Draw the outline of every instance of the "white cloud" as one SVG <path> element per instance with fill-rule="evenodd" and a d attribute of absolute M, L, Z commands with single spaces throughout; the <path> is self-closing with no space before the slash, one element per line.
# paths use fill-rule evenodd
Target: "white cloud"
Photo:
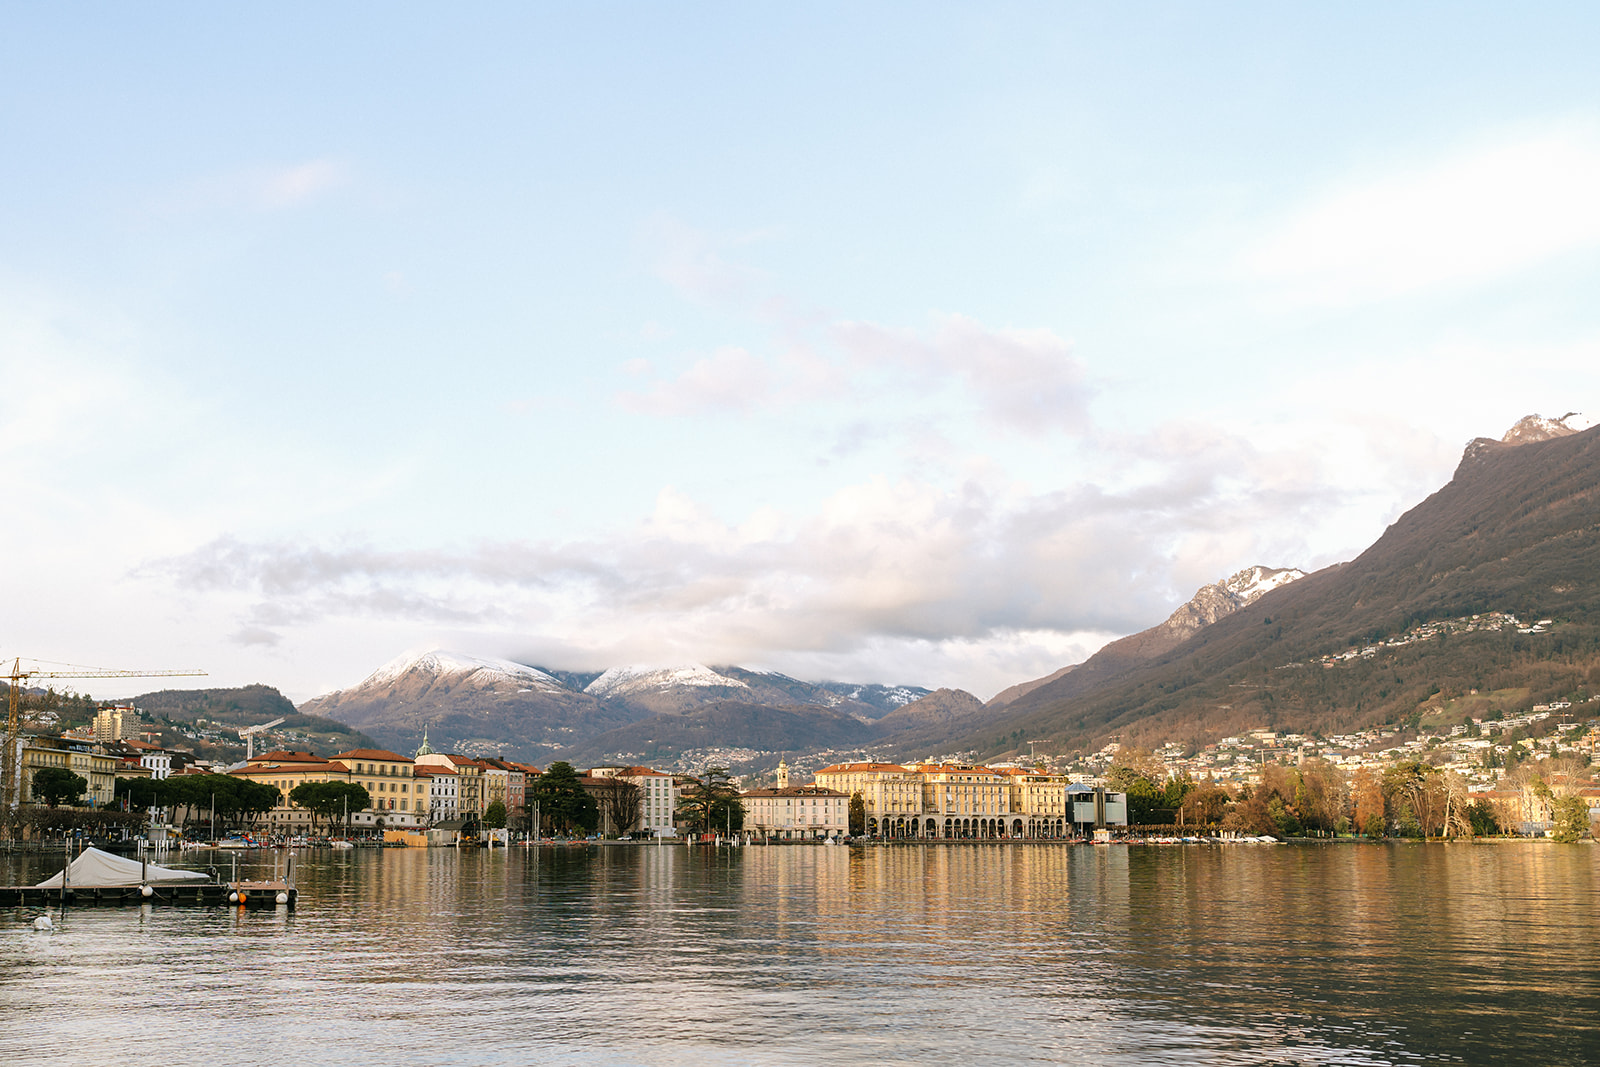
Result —
<path fill-rule="evenodd" d="M 333 191 L 349 185 L 353 178 L 349 163 L 334 159 L 314 159 L 295 163 L 249 167 L 201 176 L 184 184 L 158 200 L 156 207 L 161 214 L 179 216 L 202 210 L 222 209 L 273 212 L 297 208 L 315 201 Z M 406 284 L 404 276 L 393 270 L 384 276 L 384 283 L 392 289 L 403 290 Z"/>
<path fill-rule="evenodd" d="M 744 413 L 773 404 L 777 372 L 768 361 L 758 358 L 743 348 L 728 346 L 696 361 L 676 379 L 655 381 L 647 390 L 619 392 L 618 401 L 627 410 L 645 414 L 668 416 L 695 415 L 711 412 Z"/>
<path fill-rule="evenodd" d="M 726 249 L 748 244 L 767 236 L 765 231 L 729 235 L 712 233 L 696 228 L 668 215 L 656 215 L 645 228 L 643 240 L 654 273 L 680 293 L 706 304 L 745 305 L 756 299 L 766 277 L 759 270 L 725 257 Z"/>
<path fill-rule="evenodd" d="M 1089 484 L 1043 493 L 1019 491 L 994 472 L 950 488 L 907 479 L 875 478 L 842 488 L 808 514 L 761 509 L 731 524 L 679 489 L 663 489 L 652 513 L 635 527 L 596 541 L 565 543 L 489 543 L 467 550 L 393 550 L 371 545 L 221 540 L 144 569 L 187 595 L 234 604 L 234 641 L 267 644 L 343 619 L 356 626 L 411 625 L 478 635 L 476 646 L 486 652 L 532 654 L 557 667 L 688 660 L 871 671 L 862 680 L 910 680 L 920 677 L 991 690 L 1074 661 L 1111 635 L 1151 626 L 1197 587 L 1248 563 L 1299 563 L 1276 554 L 1275 527 L 1298 529 L 1340 500 L 1328 487 L 1305 483 L 1320 472 L 1301 455 L 1260 452 L 1211 427 L 1179 427 L 1149 439 L 1111 441 L 1117 465 L 1146 474 L 1120 490 Z"/>
<path fill-rule="evenodd" d="M 697 360 L 675 377 L 656 379 L 643 388 L 620 391 L 615 399 L 628 411 L 661 416 L 699 415 L 722 412 L 740 414 L 831 399 L 883 414 L 884 399 L 926 401 L 929 397 L 953 390 L 952 406 L 973 408 L 991 427 L 1035 434 L 1051 430 L 1081 433 L 1088 428 L 1091 391 L 1083 363 L 1072 354 L 1071 346 L 1049 330 L 990 329 L 965 316 L 944 316 L 930 332 L 895 329 L 868 322 L 838 322 L 826 331 L 833 354 L 794 343 L 775 356 L 759 356 L 742 347 L 728 346 Z M 632 360 L 623 368 L 630 377 L 641 378 L 653 368 L 646 361 Z"/>
<path fill-rule="evenodd" d="M 323 159 L 267 170 L 256 177 L 256 194 L 261 203 L 271 207 L 289 207 L 310 200 L 349 181 L 348 167 L 340 162 Z"/>
<path fill-rule="evenodd" d="M 1072 352 L 1070 344 L 1047 329 L 991 329 L 965 316 L 948 315 L 928 335 L 864 322 L 842 322 L 833 327 L 833 338 L 857 367 L 893 369 L 898 383 L 920 388 L 936 388 L 954 382 L 975 397 L 985 418 L 994 425 L 1031 432 L 1059 429 L 1075 432 L 1087 428 L 1089 389 L 1084 365 Z"/>
<path fill-rule="evenodd" d="M 1297 211 L 1243 253 L 1242 266 L 1247 274 L 1282 287 L 1293 301 L 1341 306 L 1396 297 L 1449 286 L 1475 285 L 1521 271 L 1563 254 L 1600 245 L 1600 140 L 1591 128 L 1575 128 L 1493 145 L 1422 168 L 1333 191 Z"/>

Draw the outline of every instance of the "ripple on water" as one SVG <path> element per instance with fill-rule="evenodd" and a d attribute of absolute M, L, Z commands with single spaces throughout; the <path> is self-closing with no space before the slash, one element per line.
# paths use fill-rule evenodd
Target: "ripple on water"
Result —
<path fill-rule="evenodd" d="M 1074 847 L 713 850 L 615 847 L 485 853 L 436 850 L 309 853 L 300 866 L 301 906 L 295 913 L 157 908 L 70 910 L 47 935 L 16 921 L 0 932 L 0 1054 L 19 1064 L 84 1053 L 87 1038 L 100 1065 L 185 1063 L 240 1049 L 253 1061 L 409 1064 L 744 1064 L 1079 1063 L 1146 1064 L 1499 1062 L 1509 1048 L 1539 1048 L 1542 1063 L 1591 1063 L 1600 1031 L 1600 952 L 1579 931 L 1595 912 L 1596 850 L 1533 845 L 1477 848 L 1143 849 Z"/>

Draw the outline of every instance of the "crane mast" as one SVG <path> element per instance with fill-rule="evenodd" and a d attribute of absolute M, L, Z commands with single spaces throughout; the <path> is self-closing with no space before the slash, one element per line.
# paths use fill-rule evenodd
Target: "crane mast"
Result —
<path fill-rule="evenodd" d="M 7 679 L 9 683 L 7 718 L 0 761 L 0 826 L 8 838 L 14 837 L 14 823 L 20 803 L 21 769 L 21 743 L 20 704 L 22 685 L 33 680 L 65 678 L 77 679 L 188 676 L 203 676 L 206 672 L 198 670 L 122 670 L 66 664 L 50 665 L 66 669 L 50 669 L 38 668 L 23 670 L 20 656 L 14 660 Z"/>

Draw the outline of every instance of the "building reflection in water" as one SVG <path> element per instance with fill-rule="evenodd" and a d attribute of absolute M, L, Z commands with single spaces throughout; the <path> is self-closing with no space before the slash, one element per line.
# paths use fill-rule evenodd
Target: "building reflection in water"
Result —
<path fill-rule="evenodd" d="M 278 1028 L 294 1025 L 294 1058 L 339 1063 L 350 1048 L 386 1047 L 396 1064 L 431 1061 L 409 1053 L 445 1042 L 458 1062 L 756 1062 L 1130 1062 L 1454 1059 L 1485 1063 L 1510 1046 L 1538 1047 L 1542 1063 L 1586 1063 L 1600 1041 L 1600 950 L 1587 935 L 1600 900 L 1594 849 L 1516 844 L 1181 847 L 960 845 L 714 847 L 667 845 L 303 852 L 297 863 L 302 905 L 295 913 L 225 909 L 74 909 L 50 938 L 0 937 L 0 1017 L 33 1019 L 25 1047 L 0 1035 L 0 1051 L 42 1058 L 76 1047 L 79 1019 L 160 1029 L 169 1063 L 222 1037 L 206 1012 L 228 1013 L 228 1039 L 274 1048 Z M 107 998 L 110 989 L 161 989 L 157 998 Z M 255 878 L 273 870 L 252 853 L 238 873 Z M 37 878 L 23 859 L 7 858 L 17 875 Z M 240 990 L 251 990 L 251 1014 L 238 1015 Z M 105 1063 L 138 1062 L 111 1049 Z"/>

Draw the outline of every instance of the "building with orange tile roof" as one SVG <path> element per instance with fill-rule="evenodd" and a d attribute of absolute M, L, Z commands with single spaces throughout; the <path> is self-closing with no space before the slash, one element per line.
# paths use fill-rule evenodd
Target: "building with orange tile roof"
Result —
<path fill-rule="evenodd" d="M 452 766 L 418 763 L 413 770 L 413 777 L 420 788 L 427 788 L 428 806 L 428 821 L 430 825 L 459 818 L 459 772 Z"/>
<path fill-rule="evenodd" d="M 480 760 L 457 754 L 428 753 L 417 758 L 416 762 L 423 765 L 443 766 L 455 769 L 458 774 L 458 806 L 460 818 L 481 819 L 489 803 L 485 779 L 486 765 Z"/>
<path fill-rule="evenodd" d="M 849 795 L 820 785 L 797 785 L 752 789 L 740 794 L 745 808 L 744 828 L 759 834 L 765 839 L 790 840 L 819 840 L 847 835 L 849 831 Z"/>
<path fill-rule="evenodd" d="M 1066 777 L 1018 767 L 995 768 L 962 764 L 926 763 L 908 767 L 894 764 L 858 763 L 829 766 L 817 772 L 816 783 L 849 794 L 860 793 L 866 812 L 866 833 L 891 838 L 962 839 L 1043 839 L 1077 837 L 1096 827 L 1127 824 L 1125 794 L 1070 783 Z"/>
<path fill-rule="evenodd" d="M 264 817 L 270 828 L 287 833 L 307 833 L 312 827 L 311 814 L 288 799 L 293 789 L 308 782 L 341 781 L 364 786 L 371 799 L 370 807 L 349 815 L 350 826 L 363 829 L 412 828 L 428 825 L 428 790 L 413 780 L 411 759 L 386 750 L 358 749 L 339 753 L 332 760 L 308 752 L 276 751 L 252 757 L 244 766 L 228 773 L 274 786 L 280 791 L 281 803 Z"/>

